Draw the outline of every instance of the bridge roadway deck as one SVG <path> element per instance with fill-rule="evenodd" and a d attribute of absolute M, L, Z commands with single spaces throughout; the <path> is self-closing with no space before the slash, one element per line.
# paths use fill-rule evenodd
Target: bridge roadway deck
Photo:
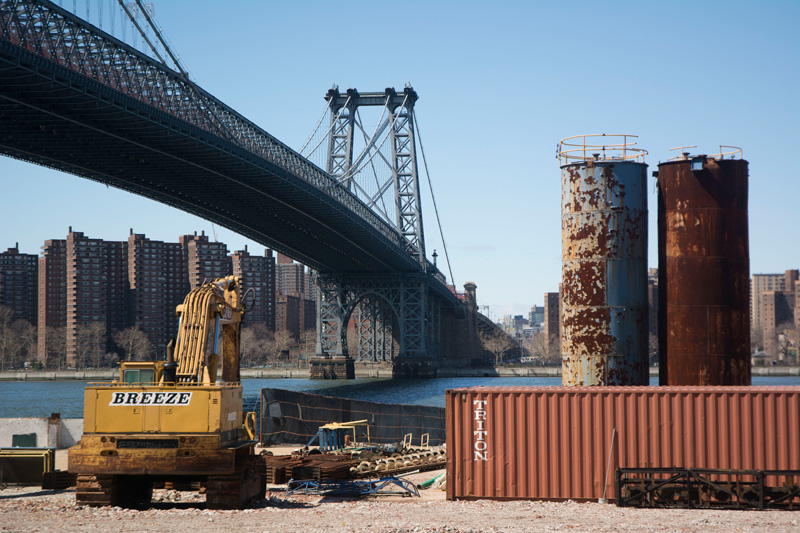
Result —
<path fill-rule="evenodd" d="M 110 185 L 195 214 L 281 252 L 321 272 L 352 273 L 415 273 L 426 277 L 428 285 L 445 300 L 455 304 L 455 298 L 437 276 L 423 273 L 420 264 L 406 249 L 398 232 L 322 171 L 218 100 L 176 73 L 49 2 L 21 3 L 15 12 L 5 6 L 0 18 L 0 153 Z"/>
<path fill-rule="evenodd" d="M 7 155 L 104 183 L 178 208 L 229 228 L 265 246 L 270 246 L 318 270 L 344 272 L 416 271 L 419 267 L 410 255 L 373 230 L 366 222 L 323 191 L 271 163 L 224 140 L 112 89 L 37 57 L 15 58 L 9 44 L 0 42 L 0 151 Z"/>

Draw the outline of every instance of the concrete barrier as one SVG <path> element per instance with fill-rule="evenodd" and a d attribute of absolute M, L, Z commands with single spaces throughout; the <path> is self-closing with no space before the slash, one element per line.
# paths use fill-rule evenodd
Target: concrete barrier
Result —
<path fill-rule="evenodd" d="M 114 369 L 99 369 L 95 370 L 72 370 L 50 371 L 29 370 L 23 371 L 8 371 L 0 372 L 0 381 L 110 381 L 119 377 L 119 371 Z"/>
<path fill-rule="evenodd" d="M 67 448 L 74 445 L 79 441 L 83 431 L 83 419 L 62 419 L 58 417 L 37 417 L 33 418 L 0 418 L 0 447 L 12 447 L 13 436 L 35 434 L 36 438 L 35 447 L 48 447 L 60 449 Z"/>
<path fill-rule="evenodd" d="M 478 368 L 448 367 L 438 369 L 436 377 L 561 377 L 561 367 L 535 367 L 524 365 L 513 366 L 483 367 Z M 102 370 L 24 371 L 10 371 L 0 372 L 0 381 L 110 381 L 118 378 L 118 371 L 111 369 Z M 308 379 L 308 368 L 254 368 L 241 370 L 241 379 Z M 800 366 L 752 367 L 752 376 L 800 376 Z M 391 366 L 379 367 L 373 366 L 361 367 L 355 365 L 356 378 L 392 378 Z M 658 377 L 658 367 L 650 367 L 649 372 L 650 377 Z"/>

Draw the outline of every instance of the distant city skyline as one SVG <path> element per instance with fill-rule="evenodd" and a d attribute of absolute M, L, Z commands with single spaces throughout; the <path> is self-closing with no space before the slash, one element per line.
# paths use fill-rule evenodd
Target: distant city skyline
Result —
<path fill-rule="evenodd" d="M 235 9 L 220 9 L 216 2 L 155 1 L 156 18 L 198 84 L 291 147 L 299 150 L 324 109 L 323 95 L 332 84 L 373 91 L 410 82 L 421 97 L 415 109 L 458 290 L 469 280 L 477 284 L 478 305 L 488 305 L 495 316 L 527 314 L 533 304 L 541 305 L 544 293 L 556 291 L 561 277 L 560 173 L 553 149 L 560 138 L 583 133 L 627 133 L 639 135 L 639 146 L 648 150 L 649 267 L 657 267 L 655 180 L 649 174 L 674 154 L 669 148 L 695 144 L 692 153 L 717 153 L 720 143 L 741 146 L 750 165 L 750 273 L 779 273 L 798 264 L 795 231 L 780 234 L 779 228 L 800 228 L 800 184 L 786 169 L 787 161 L 800 145 L 800 103 L 795 95 L 800 79 L 800 36 L 795 27 L 800 17 L 800 2 L 647 4 L 576 2 L 565 4 L 533 2 L 462 3 L 456 11 L 449 2 L 409 3 L 412 24 L 394 24 L 391 30 L 404 38 L 397 55 L 388 56 L 386 25 L 374 22 L 398 20 L 395 4 L 376 2 L 369 10 L 315 1 L 299 3 L 240 2 Z M 237 249 L 262 247 L 223 228 L 155 202 L 76 177 L 7 158 L 0 158 L 3 192 L 0 202 L 0 251 L 19 245 L 21 253 L 40 254 L 44 240 L 64 237 L 70 225 L 94 239 L 114 240 L 132 230 L 163 242 L 198 230 Z M 423 208 L 428 256 L 437 249 L 439 268 L 448 273 L 430 199 Z M 259 31 L 242 31 L 242 12 L 260 24 Z M 332 31 L 331 20 L 348 20 L 351 31 Z M 330 52 L 331 39 L 348 52 Z M 265 52 L 281 46 L 281 54 Z"/>
<path fill-rule="evenodd" d="M 238 276 L 247 311 L 242 321 L 242 326 L 258 326 L 272 332 L 287 331 L 297 343 L 303 333 L 316 327 L 316 293 L 309 284 L 311 274 L 305 267 L 278 253 L 279 269 L 272 250 L 266 248 L 262 254 L 251 255 L 247 248 L 229 253 L 226 243 L 212 241 L 202 232 L 188 233 L 163 241 L 130 231 L 126 238 L 100 239 L 69 228 L 66 237 L 46 240 L 41 254 L 25 254 L 16 246 L 0 251 L 0 302 L 8 322 L 35 330 L 33 351 L 34 359 L 47 366 L 86 364 L 90 336 L 95 341 L 93 365 L 98 366 L 107 346 L 130 346 L 134 341 L 121 341 L 119 335 L 136 336 L 129 331 L 134 327 L 147 342 L 146 351 L 161 354 L 179 326 L 175 310 L 189 291 L 215 279 L 231 275 Z"/>

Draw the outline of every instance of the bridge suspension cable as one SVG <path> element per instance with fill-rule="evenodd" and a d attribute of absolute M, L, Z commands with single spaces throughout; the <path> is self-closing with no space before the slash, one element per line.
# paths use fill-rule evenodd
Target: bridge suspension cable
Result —
<path fill-rule="evenodd" d="M 439 215 L 436 201 L 429 172 L 423 144 L 419 127 L 418 117 L 415 121 L 415 127 L 420 146 L 424 166 L 430 191 L 435 214 L 441 238 L 450 277 L 452 283 L 455 287 L 455 282 L 444 236 L 442 226 Z"/>
<path fill-rule="evenodd" d="M 192 95 L 196 100 L 201 108 L 211 115 L 226 134 L 229 140 L 243 148 L 247 148 L 233 132 L 232 132 L 228 126 L 214 111 L 212 106 L 207 104 L 206 99 L 198 87 L 191 79 L 188 72 L 182 65 L 177 57 L 172 51 L 166 40 L 150 15 L 146 6 L 142 4 L 141 0 L 134 0 L 137 10 L 141 12 L 147 23 L 164 48 L 166 53 L 171 59 L 188 86 Z M 157 48 L 149 39 L 146 32 L 141 26 L 137 20 L 136 14 L 130 11 L 129 6 L 125 4 L 124 0 L 118 0 L 119 4 L 134 26 L 161 63 L 165 65 L 167 63 L 158 52 Z"/>
<path fill-rule="evenodd" d="M 331 106 L 331 101 L 328 101 L 327 105 L 314 129 L 302 147 L 299 152 L 306 157 L 308 157 L 313 154 L 320 145 L 322 141 L 318 142 L 314 148 L 308 154 L 304 153 L 307 146 L 311 142 L 318 131 Z M 329 132 L 332 127 L 329 128 Z"/>
<path fill-rule="evenodd" d="M 357 168 L 355 163 L 351 168 L 339 181 L 341 182 L 352 177 L 361 172 L 365 165 L 372 161 L 375 155 L 380 149 L 386 141 L 400 114 L 399 113 L 394 116 L 389 127 L 388 132 L 384 126 L 384 128 L 380 128 L 380 130 L 385 132 L 381 141 L 374 152 L 370 156 L 366 162 L 362 163 Z M 363 156 L 369 151 L 369 147 L 373 145 L 375 139 L 371 139 L 368 145 L 356 161 L 362 160 Z M 406 95 L 400 107 L 405 108 L 407 102 L 408 96 Z M 376 134 L 378 130 L 376 127 Z M 388 104 L 388 98 L 387 100 L 387 106 Z"/>
<path fill-rule="evenodd" d="M 387 97 L 386 102 L 383 107 L 381 115 L 376 124 L 375 130 L 369 139 L 366 139 L 366 132 L 363 127 L 360 117 L 360 112 L 356 110 L 357 124 L 362 133 L 365 138 L 365 148 L 354 162 L 345 177 L 351 177 L 361 170 L 352 170 L 362 164 L 363 160 L 373 147 L 376 148 L 375 153 L 379 151 L 385 141 L 381 142 L 380 146 L 375 146 L 374 142 L 377 136 L 382 135 L 388 124 L 388 119 L 384 121 L 384 116 L 389 103 L 389 98 Z M 368 161 L 361 168 L 371 161 L 374 156 L 374 152 Z"/>
<path fill-rule="evenodd" d="M 189 80 L 190 77 L 188 72 L 181 63 L 179 58 L 173 52 L 172 47 L 161 30 L 156 24 L 146 8 L 146 6 L 142 4 L 141 0 L 135 0 L 136 4 L 156 36 L 175 65 L 184 76 Z M 121 6 L 124 0 L 118 0 Z M 157 53 L 155 49 L 153 49 L 154 53 Z"/>
<path fill-rule="evenodd" d="M 375 181 L 376 191 L 372 196 L 373 201 L 380 200 L 381 205 L 384 215 L 388 220 L 389 217 L 387 207 L 384 200 L 384 194 L 389 185 L 386 181 L 382 187 L 381 185 L 377 169 L 374 163 L 370 161 L 370 165 Z M 363 135 L 365 143 L 369 143 L 366 132 L 363 128 L 361 122 L 360 113 L 357 112 L 357 123 Z M 388 164 L 384 155 L 380 154 L 384 161 Z M 384 117 L 382 112 L 381 119 Z M 384 112 L 386 108 L 384 105 Z"/>

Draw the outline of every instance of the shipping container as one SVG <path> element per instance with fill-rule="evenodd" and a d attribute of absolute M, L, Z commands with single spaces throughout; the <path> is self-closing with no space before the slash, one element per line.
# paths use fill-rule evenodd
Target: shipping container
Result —
<path fill-rule="evenodd" d="M 614 475 L 616 468 L 667 467 L 764 470 L 800 470 L 800 387 L 479 387 L 446 390 L 447 444 L 447 499 L 566 499 L 581 500 L 614 499 Z"/>
<path fill-rule="evenodd" d="M 749 239 L 748 234 L 748 162 L 741 159 L 724 159 L 722 152 L 714 156 L 683 156 L 676 160 L 660 164 L 658 172 L 659 322 L 660 385 L 749 385 L 751 380 Z"/>
<path fill-rule="evenodd" d="M 635 148 L 634 135 L 583 135 L 562 140 L 559 147 L 562 199 L 562 320 L 561 341 L 563 385 L 646 385 L 648 380 L 647 222 L 646 165 L 641 161 L 646 152 Z"/>

